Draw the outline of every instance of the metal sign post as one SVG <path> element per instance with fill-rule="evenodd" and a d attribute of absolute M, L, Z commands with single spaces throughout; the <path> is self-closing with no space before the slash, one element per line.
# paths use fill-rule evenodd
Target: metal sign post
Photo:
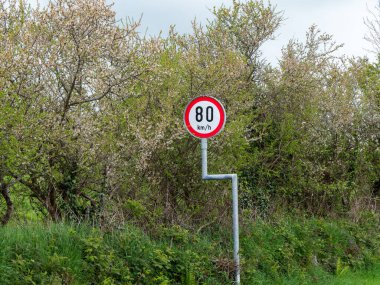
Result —
<path fill-rule="evenodd" d="M 234 244 L 233 248 L 234 260 L 234 264 L 235 278 L 236 284 L 240 284 L 240 270 L 239 247 L 239 236 L 238 213 L 238 179 L 237 174 L 208 174 L 207 157 L 207 139 L 202 138 L 201 141 L 202 165 L 202 179 L 207 180 L 232 180 L 232 189 L 233 211 L 233 240 Z"/>
<path fill-rule="evenodd" d="M 185 109 L 184 118 L 185 125 L 190 133 L 196 137 L 201 138 L 202 175 L 202 179 L 207 180 L 232 180 L 233 220 L 233 248 L 234 260 L 235 284 L 240 285 L 240 270 L 239 247 L 239 236 L 238 213 L 238 179 L 237 174 L 208 174 L 207 153 L 207 138 L 214 136 L 220 132 L 223 128 L 225 123 L 226 117 L 224 108 L 220 102 L 213 97 L 205 96 L 201 96 L 191 101 Z"/>

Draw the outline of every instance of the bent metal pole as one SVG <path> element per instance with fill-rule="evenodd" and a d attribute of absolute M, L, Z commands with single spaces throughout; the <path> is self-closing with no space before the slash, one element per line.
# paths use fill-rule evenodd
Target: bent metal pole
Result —
<path fill-rule="evenodd" d="M 234 255 L 235 284 L 240 285 L 240 272 L 239 249 L 238 209 L 238 181 L 237 174 L 217 174 L 209 175 L 207 172 L 207 138 L 211 138 L 219 133 L 223 130 L 226 120 L 226 113 L 224 108 L 220 101 L 213 97 L 205 95 L 203 95 L 193 99 L 186 107 L 184 114 L 184 124 L 187 129 L 193 136 L 201 139 L 202 169 L 202 178 L 206 180 L 223 180 L 227 179 L 232 181 L 233 216 L 233 239 L 234 245 L 233 249 Z"/>
<path fill-rule="evenodd" d="M 233 248 L 234 262 L 235 280 L 235 284 L 240 285 L 240 270 L 239 247 L 239 236 L 238 213 L 238 179 L 237 174 L 208 174 L 207 159 L 207 139 L 203 138 L 201 140 L 202 171 L 202 179 L 207 180 L 232 180 L 232 189 L 233 211 L 233 241 L 234 245 Z"/>

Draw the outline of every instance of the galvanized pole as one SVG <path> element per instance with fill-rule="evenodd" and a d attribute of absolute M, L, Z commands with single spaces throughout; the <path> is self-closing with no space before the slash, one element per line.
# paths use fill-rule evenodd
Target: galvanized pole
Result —
<path fill-rule="evenodd" d="M 232 185 L 233 215 L 233 241 L 234 245 L 233 248 L 234 260 L 235 280 L 235 284 L 240 285 L 240 270 L 239 247 L 239 236 L 238 213 L 238 179 L 237 174 L 215 174 L 209 175 L 207 168 L 207 139 L 202 138 L 201 141 L 202 170 L 202 179 L 207 180 L 224 180 L 229 179 L 232 181 Z"/>

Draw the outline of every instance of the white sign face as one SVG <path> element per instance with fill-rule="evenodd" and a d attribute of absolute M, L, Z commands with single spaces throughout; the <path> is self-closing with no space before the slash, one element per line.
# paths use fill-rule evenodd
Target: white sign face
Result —
<path fill-rule="evenodd" d="M 224 108 L 220 102 L 213 97 L 205 96 L 200 96 L 191 101 L 185 109 L 184 118 L 185 125 L 190 133 L 196 137 L 201 138 L 208 138 L 214 136 L 220 132 L 223 128 L 225 123 L 226 117 Z"/>

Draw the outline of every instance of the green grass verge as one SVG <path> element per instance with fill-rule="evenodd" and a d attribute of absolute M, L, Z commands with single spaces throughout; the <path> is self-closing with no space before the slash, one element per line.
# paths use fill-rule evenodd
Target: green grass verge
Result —
<path fill-rule="evenodd" d="M 352 272 L 348 272 L 329 281 L 326 285 L 379 285 L 380 283 L 380 263 L 369 270 Z"/>
<path fill-rule="evenodd" d="M 18 225 L 13 224 L 0 229 L 0 268 L 1 284 L 134 284 L 159 285 L 178 284 L 191 285 L 198 284 L 221 285 L 232 284 L 233 267 L 230 235 L 230 231 L 215 231 L 201 235 L 195 235 L 182 228 L 176 226 L 167 228 L 157 226 L 154 237 L 150 238 L 135 226 L 127 226 L 121 230 L 106 232 L 85 225 L 75 226 L 64 224 L 40 224 Z M 272 223 L 257 221 L 252 224 L 244 223 L 242 227 L 241 240 L 242 274 L 242 284 L 380 284 L 380 267 L 379 262 L 380 250 L 379 221 L 373 217 L 365 219 L 359 223 L 352 223 L 345 221 L 328 221 L 321 219 L 306 219 L 284 218 Z"/>

